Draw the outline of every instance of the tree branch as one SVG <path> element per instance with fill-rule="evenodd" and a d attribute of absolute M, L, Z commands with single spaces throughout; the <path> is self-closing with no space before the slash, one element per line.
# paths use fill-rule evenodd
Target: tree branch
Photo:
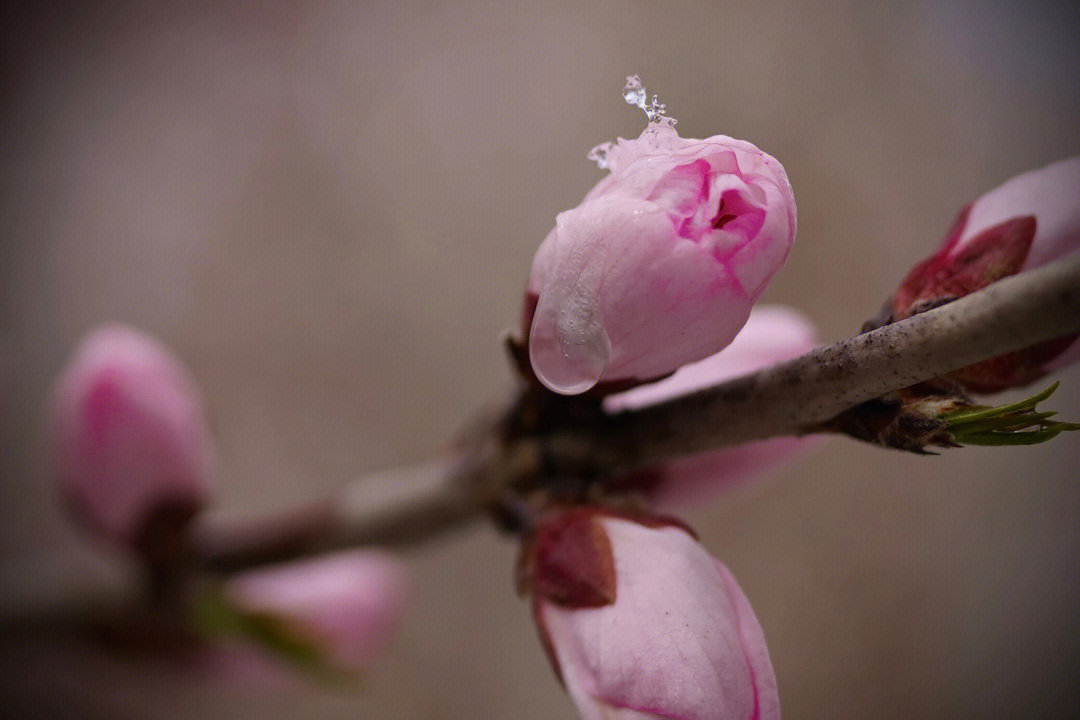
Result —
<path fill-rule="evenodd" d="M 329 498 L 276 512 L 244 517 L 226 513 L 214 513 L 198 518 L 192 532 L 192 552 L 195 564 L 203 570 L 220 573 L 348 547 L 367 545 L 405 545 L 446 532 L 480 515 L 486 506 L 471 488 L 475 486 L 475 466 L 452 457 L 442 457 L 419 465 L 390 469 L 363 476 Z"/>
<path fill-rule="evenodd" d="M 376 473 L 351 484 L 335 497 L 278 514 L 246 519 L 221 514 L 200 520 L 193 537 L 198 565 L 219 572 L 361 544 L 404 545 L 427 539 L 479 517 L 514 483 L 543 481 L 544 467 L 576 467 L 584 459 L 605 477 L 690 454 L 771 437 L 802 434 L 859 403 L 947 373 L 961 367 L 1057 337 L 1080 332 L 1080 258 L 1062 261 L 997 283 L 950 304 L 812 352 L 804 356 L 701 391 L 569 430 L 555 418 L 555 429 L 535 437 L 527 434 L 507 440 L 501 437 L 508 423 L 518 421 L 519 405 L 483 416 L 453 456 L 414 467 Z"/>
<path fill-rule="evenodd" d="M 589 421 L 570 415 L 579 405 L 553 403 L 546 422 L 523 421 L 530 409 L 515 401 L 509 408 L 487 413 L 471 427 L 451 454 L 417 466 L 372 473 L 324 500 L 276 513 L 245 517 L 219 512 L 197 517 L 190 538 L 193 569 L 221 573 L 358 545 L 404 545 L 432 538 L 478 518 L 506 497 L 507 489 L 536 488 L 568 468 L 589 466 L 602 480 L 637 467 L 652 465 L 686 455 L 766 438 L 805 433 L 855 405 L 977 362 L 1054 338 L 1080 333 L 1080 256 L 1008 278 L 950 304 L 812 352 L 804 356 L 722 384 L 651 406 Z M 27 618 L 86 617 L 64 605 L 41 612 L 22 611 L 4 613 L 0 627 L 25 627 Z M 128 587 L 118 596 L 126 600 L 138 589 Z"/>
<path fill-rule="evenodd" d="M 605 456 L 613 459 L 621 469 L 652 465 L 685 455 L 771 437 L 803 434 L 855 405 L 984 360 L 1059 337 L 1080 333 L 1080 257 L 1074 257 L 1005 279 L 944 306 L 812 352 L 801 357 L 722 384 L 652 406 L 616 415 L 602 432 Z"/>

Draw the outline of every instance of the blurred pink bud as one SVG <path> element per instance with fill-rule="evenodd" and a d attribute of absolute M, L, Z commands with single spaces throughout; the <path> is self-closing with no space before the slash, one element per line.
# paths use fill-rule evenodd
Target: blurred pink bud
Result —
<path fill-rule="evenodd" d="M 557 216 L 555 226 L 536 253 L 528 285 L 523 324 L 532 370 L 545 386 L 564 395 L 584 392 L 598 383 L 625 384 L 662 377 L 681 366 L 715 353 L 732 341 L 771 277 L 784 265 L 796 232 L 796 207 L 791 187 L 780 163 L 751 144 L 720 135 L 703 140 L 682 139 L 670 127 L 650 125 L 637 140 L 620 140 L 605 158 L 611 171 L 586 197 L 582 204 Z"/>
<path fill-rule="evenodd" d="M 225 589 L 226 599 L 240 612 L 269 617 L 284 624 L 289 632 L 326 653 L 326 659 L 336 666 L 349 669 L 368 667 L 393 638 L 404 615 L 409 589 L 408 575 L 403 564 L 391 555 L 380 551 L 362 550 L 342 553 L 314 560 L 298 561 L 281 566 L 251 571 L 231 579 Z"/>
<path fill-rule="evenodd" d="M 590 720 L 605 718 L 682 718 L 688 720 L 723 718 L 779 718 L 779 704 L 776 682 L 761 629 L 744 595 L 727 569 L 708 554 L 685 528 L 653 517 L 632 518 L 595 508 L 579 508 L 543 519 L 525 548 L 524 567 L 534 595 L 534 613 L 546 650 L 583 719 Z"/>
<path fill-rule="evenodd" d="M 95 329 L 82 342 L 54 385 L 50 410 L 50 447 L 59 493 L 77 520 L 111 541 L 141 547 L 154 524 L 165 519 L 172 524 L 186 520 L 206 503 L 213 462 L 213 449 L 203 398 L 193 378 L 169 349 L 156 340 L 131 328 L 117 325 Z"/>
<path fill-rule="evenodd" d="M 607 396 L 604 400 L 605 411 L 612 412 L 643 407 L 674 397 L 687 394 L 804 354 L 817 346 L 817 330 L 812 322 L 796 310 L 781 306 L 759 306 L 753 310 L 745 326 L 729 347 L 701 361 L 683 366 L 670 377 L 617 394 Z M 738 483 L 780 468 L 819 445 L 824 436 L 789 437 L 766 440 L 684 458 L 641 473 L 630 484 L 646 493 L 659 511 L 668 512 L 683 508 L 690 503 L 699 503 L 728 490 Z"/>
<path fill-rule="evenodd" d="M 912 269 L 891 301 L 892 319 L 898 320 L 974 292 L 1002 278 L 1047 264 L 1080 250 L 1080 156 L 1016 176 L 968 205 L 960 213 L 939 249 Z M 1072 335 L 967 367 L 948 376 L 975 392 L 995 392 L 1034 381 L 1048 372 L 1080 358 L 1080 342 Z"/>

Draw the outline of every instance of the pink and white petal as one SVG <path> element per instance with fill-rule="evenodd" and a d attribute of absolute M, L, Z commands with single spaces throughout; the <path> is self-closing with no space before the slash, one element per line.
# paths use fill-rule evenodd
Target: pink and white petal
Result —
<path fill-rule="evenodd" d="M 230 580 L 225 591 L 230 602 L 243 612 L 273 615 L 293 628 L 305 638 L 321 647 L 336 664 L 351 668 L 365 668 L 380 654 L 393 638 L 404 615 L 409 592 L 409 579 L 403 564 L 391 554 L 373 550 L 359 550 L 247 572 Z"/>
<path fill-rule="evenodd" d="M 1062 352 L 1047 363 L 1044 370 L 1048 373 L 1057 371 L 1080 360 L 1080 335 Z"/>
<path fill-rule="evenodd" d="M 49 439 L 58 492 L 77 520 L 110 540 L 129 545 L 138 543 L 151 515 L 167 506 L 191 512 L 207 500 L 215 453 L 202 394 L 193 378 L 168 348 L 154 338 L 122 325 L 109 325 L 93 331 L 84 339 L 54 385 L 49 410 Z"/>
<path fill-rule="evenodd" d="M 530 360 L 539 379 L 553 391 L 569 393 L 585 391 L 606 375 L 609 379 L 657 376 L 727 344 L 744 324 L 750 305 L 724 267 L 694 243 L 674 236 L 668 214 L 651 202 L 608 196 L 558 216 L 548 277 L 541 287 L 529 337 Z M 699 327 L 710 327 L 710 333 L 690 332 Z"/>
<path fill-rule="evenodd" d="M 735 610 L 738 629 L 744 651 L 753 679 L 757 704 L 754 720 L 780 720 L 780 710 L 777 683 L 762 628 L 745 594 L 725 565 L 717 560 L 716 564 L 728 593 L 729 598 Z"/>
<path fill-rule="evenodd" d="M 1080 249 L 1080 207 L 1077 200 L 1080 189 L 1080 157 L 1073 157 L 1014 177 L 985 194 L 973 203 L 962 236 L 952 252 L 959 252 L 969 239 L 976 237 L 986 229 L 1016 217 L 1035 215 L 1037 223 L 1036 235 L 1024 267 L 1029 268 L 1039 267 Z"/>
<path fill-rule="evenodd" d="M 567 688 L 585 717 L 602 717 L 608 707 L 623 708 L 644 714 L 698 720 L 714 718 L 752 718 L 755 708 L 754 683 L 743 649 L 743 641 L 734 621 L 737 612 L 727 587 L 712 558 L 684 530 L 673 528 L 648 528 L 629 521 L 607 518 L 602 521 L 612 543 L 618 581 L 616 603 L 600 608 L 569 610 L 547 604 L 540 610 Z"/>
<path fill-rule="evenodd" d="M 754 308 L 744 326 L 728 347 L 702 360 L 684 365 L 667 378 L 604 398 L 604 409 L 610 412 L 640 408 L 707 387 L 804 354 L 817 345 L 817 330 L 813 323 L 797 310 L 783 306 L 766 306 Z"/>
<path fill-rule="evenodd" d="M 825 442 L 827 436 L 815 435 L 803 437 L 786 437 L 760 441 L 684 458 L 666 464 L 661 470 L 662 476 L 649 492 L 649 497 L 655 510 L 662 513 L 684 512 L 689 506 L 708 502 L 733 491 L 751 481 L 762 481 L 798 459 L 805 458 Z"/>

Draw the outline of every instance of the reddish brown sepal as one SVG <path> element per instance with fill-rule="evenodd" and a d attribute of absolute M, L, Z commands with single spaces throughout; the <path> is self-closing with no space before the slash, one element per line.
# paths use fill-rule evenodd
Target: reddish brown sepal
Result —
<path fill-rule="evenodd" d="M 577 508 L 569 511 L 551 515 L 541 521 L 527 542 L 525 568 L 531 588 L 537 598 L 541 597 L 559 605 L 578 608 L 603 606 L 614 602 L 616 597 L 616 577 L 611 545 L 606 533 L 598 521 L 595 508 Z"/>
<path fill-rule="evenodd" d="M 940 251 L 915 266 L 906 277 L 894 297 L 892 306 L 894 319 L 903 319 L 949 299 L 962 297 L 1018 272 L 1025 262 L 1036 232 L 1036 220 L 1034 216 L 1016 217 L 984 230 L 965 244 L 960 251 L 954 252 L 955 246 L 961 236 L 969 208 L 961 211 Z"/>
<path fill-rule="evenodd" d="M 910 271 L 892 300 L 890 321 L 902 320 L 969 294 L 1020 271 L 1026 260 L 1036 232 L 1037 223 L 1034 216 L 1019 216 L 986 229 L 966 243 L 963 249 L 953 252 L 961 236 L 970 210 L 969 205 L 961 211 L 938 252 L 917 265 Z M 1043 367 L 1072 344 L 1076 335 L 1053 340 L 966 367 L 952 373 L 948 377 L 974 393 L 992 393 L 1031 383 L 1044 375 Z"/>
<path fill-rule="evenodd" d="M 1075 334 L 1042 343 L 962 368 L 949 374 L 949 378 L 960 383 L 971 392 L 986 394 L 999 392 L 1009 388 L 1024 386 L 1036 381 L 1046 374 L 1045 367 L 1048 363 L 1064 351 L 1078 338 Z"/>

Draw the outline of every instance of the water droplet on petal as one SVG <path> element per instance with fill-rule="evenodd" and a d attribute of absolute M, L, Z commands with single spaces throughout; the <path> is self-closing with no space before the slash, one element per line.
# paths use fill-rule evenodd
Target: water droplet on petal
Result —
<path fill-rule="evenodd" d="M 560 299 L 541 297 L 534 317 L 529 340 L 530 362 L 538 378 L 546 387 L 560 394 L 576 394 L 587 391 L 598 382 L 606 368 L 611 349 L 610 342 L 601 322 L 595 301 L 584 293 L 572 292 Z"/>

